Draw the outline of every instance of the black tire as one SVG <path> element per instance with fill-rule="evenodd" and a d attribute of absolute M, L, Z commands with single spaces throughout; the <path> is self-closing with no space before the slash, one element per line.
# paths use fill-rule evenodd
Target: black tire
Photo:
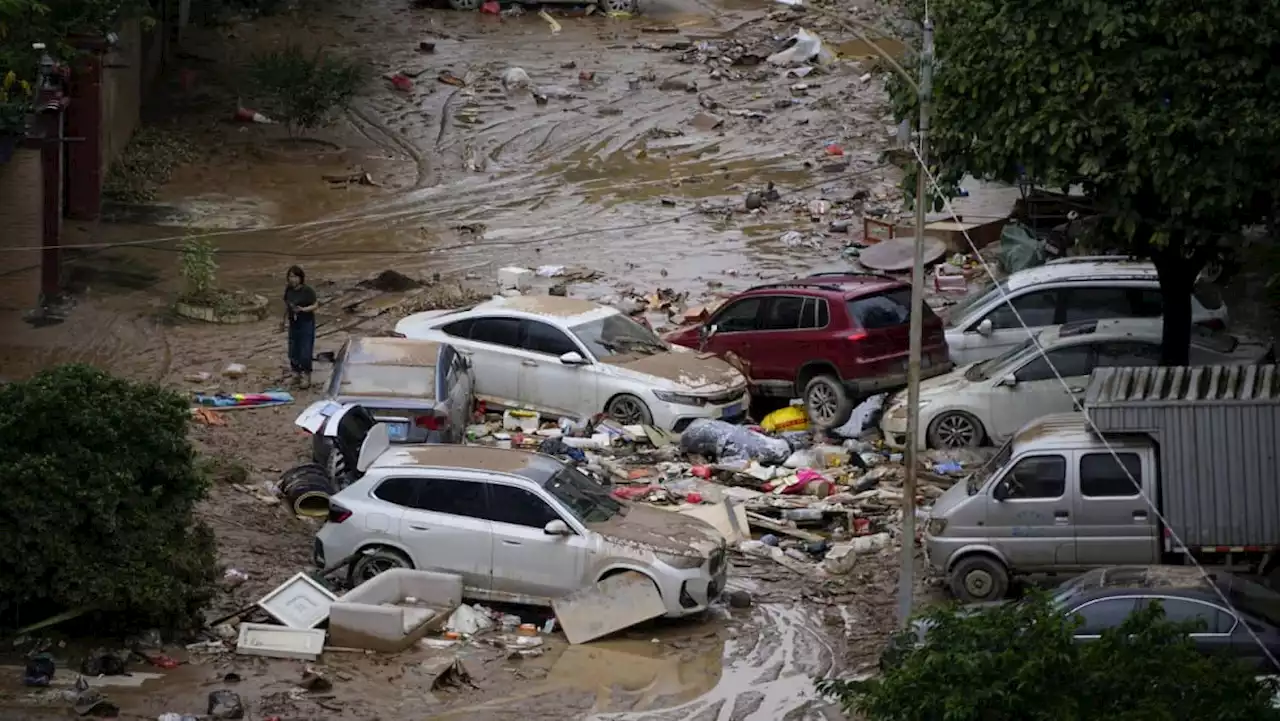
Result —
<path fill-rule="evenodd" d="M 1000 561 L 990 556 L 982 555 L 965 557 L 955 565 L 948 577 L 948 584 L 954 596 L 962 602 L 969 603 L 1001 600 L 1006 596 L 1009 586 L 1009 573 Z"/>
<path fill-rule="evenodd" d="M 652 425 L 652 415 L 644 401 L 633 395 L 624 393 L 611 398 L 605 408 L 605 414 L 610 418 L 624 425 Z"/>
<path fill-rule="evenodd" d="M 414 569 L 413 565 L 409 558 L 399 551 L 388 547 L 378 547 L 371 553 L 363 553 L 351 564 L 348 575 L 348 586 L 353 588 L 383 572 L 395 568 L 401 568 Z"/>
<path fill-rule="evenodd" d="M 950 411 L 940 415 L 930 423 L 926 433 L 926 440 L 929 448 L 944 449 L 971 448 L 981 446 L 986 437 L 986 433 L 982 423 L 970 414 L 958 411 Z"/>
<path fill-rule="evenodd" d="M 483 0 L 449 0 L 449 4 L 452 9 L 460 11 L 468 11 L 472 12 L 478 10 Z"/>
<path fill-rule="evenodd" d="M 598 6 L 605 12 L 620 12 L 635 13 L 638 8 L 637 0 L 598 0 Z"/>
<path fill-rule="evenodd" d="M 326 469 L 318 464 L 304 464 L 283 473 L 279 489 L 285 501 L 298 517 L 321 518 L 327 517 L 329 510 L 329 498 L 336 490 L 333 482 Z"/>
<path fill-rule="evenodd" d="M 314 463 L 327 467 L 330 462 L 330 457 L 335 454 L 335 448 L 332 439 L 316 434 L 312 434 L 312 459 Z"/>
<path fill-rule="evenodd" d="M 843 384 L 838 377 L 824 373 L 813 378 L 805 385 L 803 397 L 806 412 L 811 424 L 822 431 L 840 427 L 848 421 L 854 408 L 854 404 Z"/>

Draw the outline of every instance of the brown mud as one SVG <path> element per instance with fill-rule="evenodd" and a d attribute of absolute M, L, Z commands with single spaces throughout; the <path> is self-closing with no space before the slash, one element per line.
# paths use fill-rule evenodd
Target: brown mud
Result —
<path fill-rule="evenodd" d="M 556 10 L 559 34 L 535 14 L 502 18 L 418 7 L 399 0 L 375 1 L 192 31 L 148 114 L 196 149 L 149 203 L 108 206 L 109 222 L 66 226 L 69 271 L 80 293 L 59 323 L 33 329 L 22 318 L 31 301 L 0 288 L 0 377 L 19 378 L 53 364 L 78 361 L 189 391 L 258 391 L 282 386 L 289 378 L 279 320 L 285 268 L 299 262 L 321 298 L 316 352 L 336 351 L 349 333 L 383 332 L 406 313 L 476 301 L 502 266 L 570 265 L 594 270 L 600 279 L 570 284 L 573 295 L 608 300 L 661 287 L 703 298 L 771 278 L 849 267 L 839 252 L 845 241 L 805 207 L 816 198 L 897 209 L 897 169 L 881 165 L 888 124 L 881 79 L 862 79 L 872 65 L 853 58 L 800 78 L 754 60 L 774 52 L 801 25 L 837 46 L 854 40 L 828 22 L 760 0 L 653 0 L 634 18 L 575 17 Z M 734 559 L 729 586 L 755 595 L 751 610 L 714 609 L 705 619 L 647 625 L 606 641 L 568 649 L 560 636 L 548 636 L 540 657 L 518 659 L 483 641 L 455 648 L 476 685 L 432 693 L 421 663 L 446 652 L 428 649 L 387 656 L 328 653 L 320 663 L 335 687 L 321 695 L 298 687 L 306 663 L 172 652 L 188 663 L 136 689 L 107 689 L 125 718 L 152 719 L 164 712 L 203 713 L 207 692 L 226 687 L 242 695 L 250 718 L 404 719 L 415 718 L 522 719 L 602 718 L 668 721 L 809 719 L 830 714 L 812 686 L 814 678 L 854 672 L 871 664 L 892 622 L 893 559 L 877 557 L 842 582 L 802 578 L 770 561 Z M 203 453 L 244 470 L 243 476 L 217 483 L 199 514 L 217 533 L 222 564 L 248 574 L 248 580 L 218 596 L 211 618 L 245 607 L 310 564 L 314 522 L 294 518 L 264 490 L 282 471 L 309 457 L 309 443 L 292 419 L 323 390 L 329 367 L 320 363 L 312 389 L 295 391 L 294 405 L 223 413 L 225 425 L 196 425 L 192 435 Z M 248 57 L 289 40 L 368 57 L 378 73 L 352 109 L 312 140 L 289 140 L 279 126 L 231 123 Z M 196 231 L 218 243 L 219 285 L 272 298 L 274 318 L 228 329 L 176 320 L 170 309 L 180 289 L 177 242 Z M 64 701 L 34 697 L 10 680 L 0 687 L 0 707 L 68 714 Z M 386 294 L 357 284 L 389 267 L 426 285 Z M 522 67 L 547 102 L 501 87 L 502 72 Z M 747 213 L 742 196 L 775 182 L 783 200 Z M 779 239 L 789 229 L 818 235 L 817 247 L 791 247 Z M 381 75 L 399 72 L 413 79 L 410 92 L 394 91 Z M 246 364 L 249 373 L 233 380 L 219 373 L 230 362 Z M 464 82 L 461 87 L 437 80 L 446 71 Z M 417 51 L 423 40 L 436 44 L 431 55 Z M 331 182 L 366 174 L 373 182 Z"/>

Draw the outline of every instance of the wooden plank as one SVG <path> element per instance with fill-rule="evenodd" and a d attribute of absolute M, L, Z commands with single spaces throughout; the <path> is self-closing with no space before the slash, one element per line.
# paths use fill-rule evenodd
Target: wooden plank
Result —
<path fill-rule="evenodd" d="M 604 579 L 594 586 L 582 589 L 553 602 L 552 606 L 559 624 L 571 644 L 585 643 L 665 614 L 666 607 L 653 581 L 639 572 L 627 571 Z"/>
<path fill-rule="evenodd" d="M 826 540 L 823 536 L 791 527 L 782 522 L 774 520 L 753 512 L 747 512 L 748 520 L 751 526 L 765 529 L 771 532 L 785 535 L 812 543 Z"/>

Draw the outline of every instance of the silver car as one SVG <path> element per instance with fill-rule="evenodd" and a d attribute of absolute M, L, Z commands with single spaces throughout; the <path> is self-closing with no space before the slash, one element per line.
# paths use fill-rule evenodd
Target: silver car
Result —
<path fill-rule="evenodd" d="M 708 524 L 682 514 L 617 500 L 603 487 L 573 467 L 551 457 L 524 451 L 474 446 L 389 446 L 375 427 L 363 443 L 357 470 L 362 476 L 330 499 L 329 519 L 315 537 L 315 563 L 321 567 L 367 550 L 350 568 L 353 585 L 395 566 L 461 575 L 467 597 L 480 600 L 543 605 L 620 572 L 639 571 L 654 582 L 671 617 L 704 611 L 725 587 L 727 564 L 725 539 Z"/>
<path fill-rule="evenodd" d="M 335 358 L 332 375 L 324 397 L 304 410 L 297 422 L 300 426 L 309 427 L 301 421 L 309 417 L 334 418 L 347 406 L 358 405 L 367 410 L 374 422 L 385 423 L 391 443 L 456 443 L 464 439 L 474 403 L 474 376 L 470 362 L 449 344 L 392 337 L 353 337 L 344 344 Z M 333 434 L 313 431 L 313 459 L 332 470 L 344 461 L 331 450 L 334 446 Z"/>

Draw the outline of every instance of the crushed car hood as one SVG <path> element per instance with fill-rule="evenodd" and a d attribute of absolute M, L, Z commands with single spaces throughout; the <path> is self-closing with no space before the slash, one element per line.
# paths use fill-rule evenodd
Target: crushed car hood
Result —
<path fill-rule="evenodd" d="M 664 379 L 691 390 L 710 391 L 720 389 L 726 390 L 745 383 L 744 376 L 725 361 L 710 353 L 683 352 L 673 351 L 648 355 L 627 355 L 602 358 L 601 362 L 628 372 Z"/>
<path fill-rule="evenodd" d="M 646 505 L 625 503 L 626 513 L 616 515 L 608 521 L 588 524 L 589 529 L 613 541 L 648 547 L 657 552 L 705 558 L 725 545 L 725 539 L 710 525 L 698 519 L 674 512 L 651 507 Z"/>

